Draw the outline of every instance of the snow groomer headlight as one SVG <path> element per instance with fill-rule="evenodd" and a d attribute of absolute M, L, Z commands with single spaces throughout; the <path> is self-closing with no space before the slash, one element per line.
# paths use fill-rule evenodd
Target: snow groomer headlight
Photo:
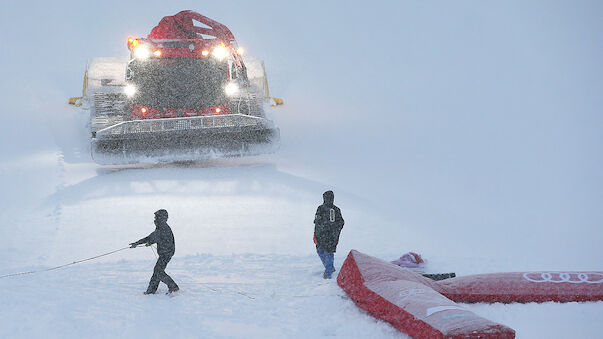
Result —
<path fill-rule="evenodd" d="M 130 84 L 127 84 L 124 89 L 124 94 L 125 92 L 126 96 L 131 97 L 136 93 L 136 87 L 134 85 Z"/>
<path fill-rule="evenodd" d="M 232 96 L 238 93 L 239 89 L 238 85 L 236 83 L 232 83 L 232 82 L 226 85 L 224 89 L 227 96 Z"/>
<path fill-rule="evenodd" d="M 134 58 L 144 60 L 144 59 L 148 59 L 151 55 L 152 53 L 150 48 L 141 44 L 133 49 L 133 54 Z"/>
<path fill-rule="evenodd" d="M 228 50 L 223 46 L 216 46 L 212 51 L 212 56 L 218 60 L 222 60 L 228 56 Z"/>

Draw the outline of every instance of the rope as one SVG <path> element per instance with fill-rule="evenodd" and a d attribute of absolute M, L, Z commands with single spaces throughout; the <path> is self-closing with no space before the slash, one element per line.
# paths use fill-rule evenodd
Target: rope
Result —
<path fill-rule="evenodd" d="M 13 276 L 17 276 L 37 273 L 42 272 L 50 271 L 62 268 L 68 266 L 91 260 L 101 257 L 109 255 L 126 249 L 129 249 L 131 247 L 125 247 L 120 249 L 109 252 L 92 257 L 76 261 L 66 264 L 41 270 L 33 271 L 22 272 L 9 274 L 0 276 L 0 279 L 9 277 Z"/>
<path fill-rule="evenodd" d="M 214 292 L 222 294 L 224 293 L 216 289 L 205 285 L 206 284 L 200 283 L 184 283 L 187 284 L 196 284 L 201 286 Z M 255 297 L 251 296 L 244 292 L 240 291 L 236 290 L 238 291 L 234 291 L 234 293 L 244 296 L 250 299 L 255 300 Z"/>
<path fill-rule="evenodd" d="M 80 260 L 74 261 L 70 263 L 62 265 L 41 270 L 15 273 L 0 276 L 0 279 L 9 277 L 16 276 L 31 274 L 55 270 L 68 266 L 80 263 L 98 258 L 131 248 L 132 247 L 125 247 L 120 249 L 105 253 L 92 257 Z M 278 295 L 274 293 L 269 296 L 272 297 L 293 297 L 298 298 L 309 297 L 328 296 L 332 295 Z M 205 285 L 213 283 L 206 283 L 184 282 L 183 284 L 191 284 L 200 285 L 205 288 L 214 292 L 218 293 L 222 293 L 224 292 Z M 237 290 L 228 292 L 238 294 L 253 300 L 257 298 L 252 296 L 247 293 L 240 290 Z M 156 257 L 157 255 L 154 248 L 151 245 L 151 249 Z M 322 283 L 317 286 L 323 285 L 326 283 Z"/>
<path fill-rule="evenodd" d="M 150 246 L 150 247 L 156 258 L 158 258 L 158 256 L 153 245 Z"/>

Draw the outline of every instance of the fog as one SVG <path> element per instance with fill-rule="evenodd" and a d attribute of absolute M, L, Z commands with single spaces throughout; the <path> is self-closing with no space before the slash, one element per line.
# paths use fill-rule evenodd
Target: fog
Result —
<path fill-rule="evenodd" d="M 51 141 L 57 138 L 51 127 L 73 111 L 64 104 L 68 97 L 78 95 L 87 58 L 125 55 L 127 35 L 145 36 L 162 17 L 186 9 L 196 10 L 227 25 L 250 55 L 265 59 L 272 95 L 284 98 L 286 105 L 272 111 L 281 129 L 282 145 L 276 159 L 277 167 L 299 175 L 310 177 L 373 201 L 387 216 L 430 237 L 445 250 L 464 251 L 469 245 L 475 253 L 501 255 L 501 248 L 509 247 L 568 265 L 577 262 L 591 268 L 600 262 L 603 212 L 602 145 L 603 71 L 602 4 L 596 1 L 524 2 L 369 2 L 361 3 L 308 1 L 297 3 L 264 1 L 199 3 L 194 1 L 129 3 L 113 1 L 86 3 L 73 1 L 56 4 L 33 2 L 5 5 L 0 16 L 0 43 L 4 46 L 0 64 L 2 109 L 1 148 L 5 160 L 57 147 Z M 450 236 L 460 236 L 463 241 L 450 241 Z"/>

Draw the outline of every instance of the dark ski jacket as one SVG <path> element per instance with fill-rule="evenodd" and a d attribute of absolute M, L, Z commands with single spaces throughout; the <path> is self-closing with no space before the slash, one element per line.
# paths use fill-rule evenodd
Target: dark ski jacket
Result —
<path fill-rule="evenodd" d="M 152 244 L 157 243 L 157 251 L 158 255 L 163 256 L 173 256 L 175 252 L 175 243 L 174 236 L 171 229 L 165 220 L 155 220 L 156 229 L 149 236 L 145 237 L 134 243 L 136 245 L 148 243 Z"/>
<path fill-rule="evenodd" d="M 340 209 L 333 204 L 333 199 L 330 195 L 323 198 L 325 199 L 324 203 L 317 208 L 314 221 L 315 226 L 314 233 L 317 248 L 320 248 L 328 252 L 332 253 L 336 252 L 336 248 L 338 244 L 340 233 L 344 225 L 344 221 Z"/>

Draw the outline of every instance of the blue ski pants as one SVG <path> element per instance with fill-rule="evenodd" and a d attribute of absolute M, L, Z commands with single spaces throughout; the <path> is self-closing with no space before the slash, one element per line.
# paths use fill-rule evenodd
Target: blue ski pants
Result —
<path fill-rule="evenodd" d="M 334 253 L 328 252 L 318 247 L 317 248 L 317 252 L 325 268 L 326 274 L 330 277 L 335 270 L 334 265 Z"/>

